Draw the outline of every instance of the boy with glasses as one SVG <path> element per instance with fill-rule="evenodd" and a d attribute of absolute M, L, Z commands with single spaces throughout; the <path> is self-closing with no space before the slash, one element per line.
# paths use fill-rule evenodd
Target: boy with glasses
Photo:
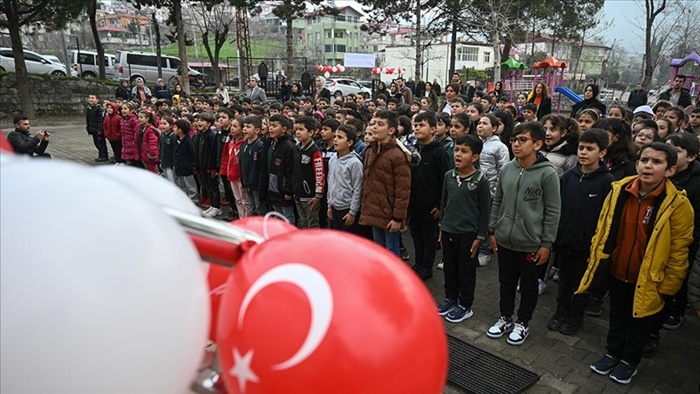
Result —
<path fill-rule="evenodd" d="M 500 339 L 506 332 L 511 332 L 507 340 L 508 344 L 517 346 L 523 344 L 529 333 L 529 324 L 538 300 L 538 278 L 536 266 L 545 264 L 549 258 L 551 246 L 556 237 L 560 213 L 560 196 L 558 176 L 553 166 L 539 151 L 543 146 L 545 135 L 543 127 L 539 122 L 526 122 L 517 126 L 510 140 L 515 158 L 502 167 L 492 205 L 489 227 L 492 249 L 498 255 L 500 291 L 500 318 L 487 332 L 487 336 Z M 512 317 L 515 307 L 516 287 L 520 279 L 521 299 L 517 320 L 514 324 Z"/>

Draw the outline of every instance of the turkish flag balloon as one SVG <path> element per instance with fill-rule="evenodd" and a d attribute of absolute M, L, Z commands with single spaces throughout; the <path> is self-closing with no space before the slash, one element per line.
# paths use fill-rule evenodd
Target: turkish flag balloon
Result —
<path fill-rule="evenodd" d="M 318 65 L 320 66 L 317 66 L 317 70 L 318 72 L 322 72 L 324 68 L 322 65 Z"/>
<path fill-rule="evenodd" d="M 229 393 L 389 393 L 400 392 L 423 393 L 440 393 L 444 387 L 447 365 L 447 350 L 444 328 L 435 310 L 434 301 L 423 284 L 405 263 L 374 243 L 349 234 L 328 230 L 302 230 L 276 237 L 251 249 L 230 275 L 220 309 L 228 314 L 220 316 L 218 330 L 221 370 Z M 324 245 L 310 251 L 308 245 Z"/>
<path fill-rule="evenodd" d="M 14 152 L 13 148 L 2 131 L 1 129 L 0 132 L 0 152 L 12 153 Z"/>

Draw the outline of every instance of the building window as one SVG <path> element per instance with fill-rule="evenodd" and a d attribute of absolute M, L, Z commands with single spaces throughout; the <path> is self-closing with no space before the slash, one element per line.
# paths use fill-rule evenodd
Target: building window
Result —
<path fill-rule="evenodd" d="M 340 21 L 342 22 L 346 21 L 346 16 L 344 15 L 337 15 L 335 18 L 336 21 Z"/>
<path fill-rule="evenodd" d="M 470 47 L 459 47 L 457 53 L 457 60 L 461 61 L 476 62 L 478 61 L 478 48 Z"/>
<path fill-rule="evenodd" d="M 316 41 L 320 41 L 320 32 L 316 32 L 315 35 L 315 37 Z"/>
<path fill-rule="evenodd" d="M 333 46 L 331 45 L 325 45 L 325 52 L 333 52 Z"/>
<path fill-rule="evenodd" d="M 490 63 L 490 61 L 491 53 L 489 52 L 484 52 L 484 63 Z"/>
<path fill-rule="evenodd" d="M 332 31 L 331 29 L 327 29 L 325 30 L 326 36 L 326 38 L 332 38 Z"/>
<path fill-rule="evenodd" d="M 341 39 L 345 38 L 345 32 L 343 31 L 335 31 L 334 33 L 334 37 L 337 38 Z"/>
<path fill-rule="evenodd" d="M 346 52 L 346 46 L 344 45 L 337 45 L 335 46 L 336 52 L 338 52 L 342 53 Z"/>

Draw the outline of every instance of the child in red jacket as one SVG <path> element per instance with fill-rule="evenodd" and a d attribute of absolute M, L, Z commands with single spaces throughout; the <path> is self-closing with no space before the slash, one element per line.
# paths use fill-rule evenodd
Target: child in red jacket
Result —
<path fill-rule="evenodd" d="M 122 145 L 121 126 L 122 118 L 118 110 L 116 103 L 108 102 L 105 107 L 106 114 L 103 121 L 103 130 L 104 136 L 109 142 L 114 154 L 114 162 L 119 163 L 124 163 L 121 153 L 122 151 Z"/>
<path fill-rule="evenodd" d="M 247 193 L 244 192 L 241 179 L 239 164 L 239 153 L 244 142 L 242 125 L 240 119 L 232 119 L 231 124 L 230 137 L 223 148 L 220 166 L 220 174 L 226 176 L 231 185 L 236 203 L 237 212 L 240 218 L 244 218 L 251 215 L 250 206 L 248 202 Z"/>
<path fill-rule="evenodd" d="M 158 174 L 159 152 L 159 132 L 155 125 L 155 117 L 153 112 L 147 111 L 141 111 L 138 116 L 139 126 L 139 132 L 137 136 L 137 150 L 139 153 L 139 157 L 145 168 L 154 173 Z"/>

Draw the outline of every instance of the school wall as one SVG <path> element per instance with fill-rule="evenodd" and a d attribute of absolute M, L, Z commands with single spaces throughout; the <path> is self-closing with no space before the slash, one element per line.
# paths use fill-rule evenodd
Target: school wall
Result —
<path fill-rule="evenodd" d="M 72 79 L 62 79 L 45 76 L 35 76 L 29 75 L 28 79 L 33 98 L 34 109 L 38 115 L 43 116 L 49 115 L 66 116 L 72 116 L 84 114 L 88 94 L 98 94 L 100 98 L 106 98 L 113 99 L 116 86 L 88 80 Z M 17 91 L 17 82 L 14 74 L 1 74 L 0 79 L 0 120 L 10 118 L 16 114 L 23 112 Z"/>

